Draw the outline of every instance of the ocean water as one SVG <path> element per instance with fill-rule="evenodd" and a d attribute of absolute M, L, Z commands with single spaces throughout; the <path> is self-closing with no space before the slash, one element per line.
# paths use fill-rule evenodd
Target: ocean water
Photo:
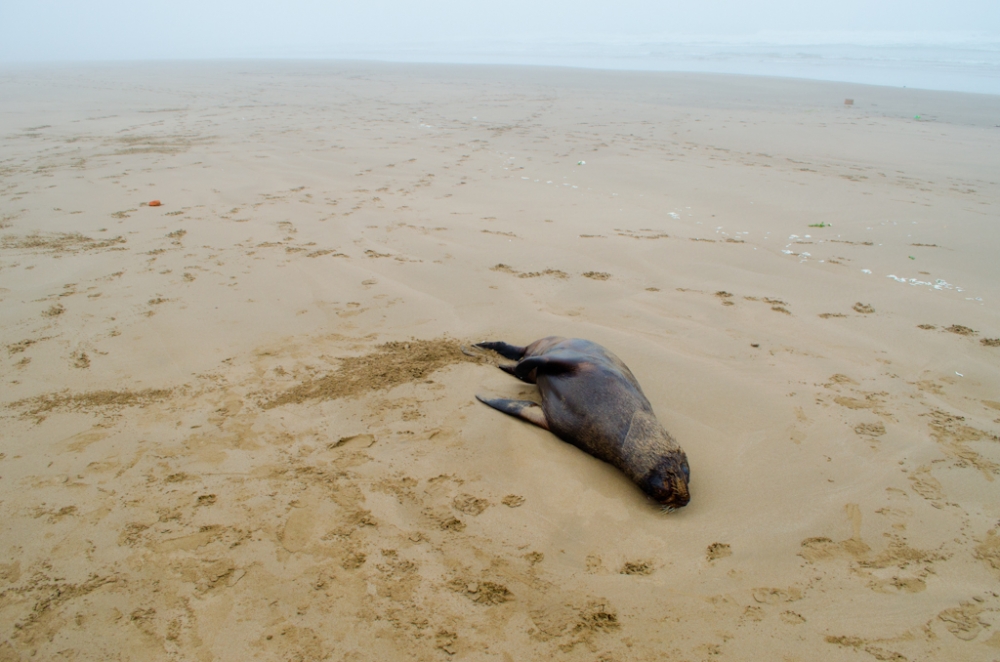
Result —
<path fill-rule="evenodd" d="M 621 70 L 706 72 L 787 77 L 1000 95 L 1000 36 L 935 34 L 826 34 L 760 35 L 739 38 L 681 37 L 547 41 L 539 38 L 514 41 L 457 41 L 448 43 L 342 47 L 326 56 L 406 62 L 542 65 Z"/>

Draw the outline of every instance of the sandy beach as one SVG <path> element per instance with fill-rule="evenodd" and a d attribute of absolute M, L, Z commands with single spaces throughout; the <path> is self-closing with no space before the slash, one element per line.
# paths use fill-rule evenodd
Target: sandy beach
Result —
<path fill-rule="evenodd" d="M 1000 650 L 1000 97 L 770 78 L 500 67 L 299 62 L 194 63 L 3 67 L 0 82 L 0 660 L 665 660 L 996 661 Z M 688 453 L 692 503 L 664 515 L 621 473 L 541 430 L 482 405 L 475 393 L 532 398 L 533 389 L 496 369 L 496 358 L 466 356 L 459 346 L 485 339 L 525 344 L 547 335 L 588 338 L 610 348 L 632 368 L 661 421 Z"/>

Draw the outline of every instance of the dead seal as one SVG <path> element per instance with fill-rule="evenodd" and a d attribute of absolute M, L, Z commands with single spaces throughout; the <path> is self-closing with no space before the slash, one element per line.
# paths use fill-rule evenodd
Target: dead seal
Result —
<path fill-rule="evenodd" d="M 552 432 L 561 439 L 620 469 L 650 497 L 667 510 L 683 507 L 689 502 L 690 471 L 686 455 L 678 444 L 657 420 L 648 401 L 630 370 L 618 357 L 600 345 L 587 340 L 547 337 L 523 347 L 501 342 L 481 342 L 474 347 L 491 350 L 517 363 L 498 366 L 522 381 L 538 385 L 542 405 L 531 401 L 475 396 L 482 402 L 500 411 L 520 418 Z"/>

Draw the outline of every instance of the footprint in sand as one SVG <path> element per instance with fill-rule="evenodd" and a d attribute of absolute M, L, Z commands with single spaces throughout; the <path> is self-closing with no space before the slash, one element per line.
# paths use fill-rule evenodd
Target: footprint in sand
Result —
<path fill-rule="evenodd" d="M 876 422 L 874 423 L 862 423 L 855 426 L 854 429 L 855 433 L 860 436 L 870 438 L 875 438 L 885 434 L 886 430 L 882 422 Z"/>
<path fill-rule="evenodd" d="M 652 560 L 634 560 L 632 561 L 626 561 L 619 570 L 619 574 L 628 575 L 652 575 L 655 571 L 655 566 Z"/>
<path fill-rule="evenodd" d="M 545 276 L 551 276 L 560 279 L 565 279 L 569 277 L 567 273 L 560 270 L 550 269 L 546 269 L 542 271 L 534 272 L 521 272 L 506 264 L 500 263 L 491 268 L 491 270 L 510 274 L 522 279 L 529 278 L 535 278 Z"/>
<path fill-rule="evenodd" d="M 515 508 L 519 507 L 525 503 L 525 498 L 519 495 L 509 494 L 504 497 L 501 502 L 504 505 L 510 508 Z"/>
<path fill-rule="evenodd" d="M 489 501 L 466 493 L 455 497 L 452 502 L 452 507 L 461 512 L 473 516 L 477 516 L 487 509 L 491 505 Z"/>
<path fill-rule="evenodd" d="M 723 558 L 731 556 L 732 554 L 731 545 L 724 543 L 716 542 L 709 545 L 706 551 L 706 559 L 710 562 Z"/>

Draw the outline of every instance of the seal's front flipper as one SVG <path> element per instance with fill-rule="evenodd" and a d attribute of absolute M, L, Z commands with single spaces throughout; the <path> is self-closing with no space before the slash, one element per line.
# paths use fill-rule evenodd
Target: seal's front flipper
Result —
<path fill-rule="evenodd" d="M 474 344 L 475 347 L 491 350 L 510 360 L 520 360 L 526 351 L 526 347 L 516 346 L 500 341 L 489 341 Z"/>
<path fill-rule="evenodd" d="M 496 409 L 505 413 L 522 419 L 538 426 L 549 431 L 549 424 L 541 407 L 535 402 L 524 400 L 515 400 L 499 398 L 487 398 L 477 394 L 477 399 L 486 404 Z"/>

